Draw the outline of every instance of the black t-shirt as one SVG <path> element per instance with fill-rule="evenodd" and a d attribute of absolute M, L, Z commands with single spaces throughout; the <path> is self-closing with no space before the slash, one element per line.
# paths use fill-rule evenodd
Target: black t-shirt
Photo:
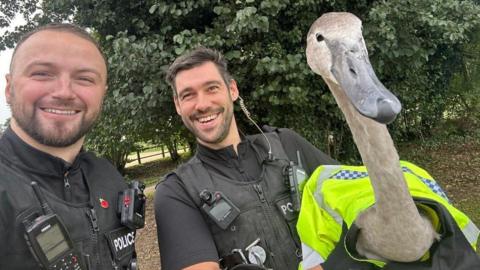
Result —
<path fill-rule="evenodd" d="M 201 213 L 177 176 L 172 173 L 156 187 L 155 202 L 155 212 L 162 269 L 167 270 L 181 269 L 197 263 L 209 261 L 218 261 L 218 255 L 212 235 Z M 197 156 L 202 162 L 208 171 L 213 171 L 234 180 L 241 181 L 251 181 L 259 176 L 261 172 L 261 160 L 249 140 L 242 139 L 241 143 L 237 146 L 238 156 L 232 146 L 217 150 L 210 149 L 202 145 L 198 145 Z M 290 160 L 297 161 L 297 149 L 301 154 L 302 164 L 307 173 L 311 174 L 317 166 L 338 163 L 316 148 L 306 140 L 296 133 L 287 129 L 281 129 L 279 133 L 284 149 Z"/>

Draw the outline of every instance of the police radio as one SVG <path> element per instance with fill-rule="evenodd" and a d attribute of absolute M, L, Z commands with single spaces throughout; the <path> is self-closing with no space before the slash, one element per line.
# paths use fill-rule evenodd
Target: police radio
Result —
<path fill-rule="evenodd" d="M 235 219 L 240 213 L 240 211 L 224 194 L 219 191 L 213 193 L 207 190 L 203 190 L 198 194 L 203 202 L 202 209 L 221 229 L 225 230 Z"/>
<path fill-rule="evenodd" d="M 38 185 L 34 180 L 31 184 L 35 194 L 40 203 L 43 214 L 32 220 L 24 220 L 23 223 L 25 227 L 25 239 L 32 253 L 41 266 L 45 269 L 52 270 L 60 269 L 71 270 L 81 270 L 78 253 L 73 249 L 73 243 L 70 238 L 67 229 L 57 215 L 53 213 Z"/>
<path fill-rule="evenodd" d="M 294 211 L 300 211 L 301 201 L 301 187 L 303 183 L 307 178 L 307 174 L 303 169 L 301 164 L 300 153 L 298 150 L 297 153 L 298 165 L 291 161 L 284 169 L 284 175 L 286 184 L 289 188 L 292 204 Z"/>
<path fill-rule="evenodd" d="M 136 180 L 129 183 L 129 188 L 119 193 L 118 206 L 117 210 L 120 217 L 121 224 L 133 230 L 143 228 L 145 223 L 145 209 L 146 197 L 143 192 L 145 188 L 145 185 Z"/>

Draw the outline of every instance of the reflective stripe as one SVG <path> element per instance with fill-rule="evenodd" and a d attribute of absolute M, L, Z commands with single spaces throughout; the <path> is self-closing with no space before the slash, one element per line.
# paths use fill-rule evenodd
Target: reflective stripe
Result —
<path fill-rule="evenodd" d="M 331 178 L 331 175 L 335 172 L 340 169 L 341 166 L 337 165 L 325 165 L 323 170 L 319 175 L 317 179 L 316 185 L 316 189 L 314 193 L 314 197 L 316 201 L 319 206 L 330 214 L 339 225 L 343 225 L 343 218 L 329 206 L 325 204 L 321 190 L 322 190 L 322 186 L 324 181 L 327 179 Z"/>
<path fill-rule="evenodd" d="M 465 227 L 465 228 L 462 229 L 462 231 L 468 241 L 471 245 L 475 244 L 479 236 L 480 232 L 479 228 L 471 221 L 469 219 L 469 221 Z"/>
<path fill-rule="evenodd" d="M 402 171 L 408 173 L 409 173 L 417 177 L 417 179 L 421 181 L 423 183 L 432 191 L 443 198 L 450 204 L 452 203 L 450 201 L 446 194 L 441 187 L 433 178 L 429 179 L 421 176 L 416 173 L 409 168 L 405 166 L 402 166 Z"/>
<path fill-rule="evenodd" d="M 309 269 L 319 265 L 324 262 L 325 262 L 325 259 L 320 256 L 317 252 L 307 245 L 303 243 L 302 244 L 302 254 L 303 258 L 302 265 L 303 269 Z"/>
<path fill-rule="evenodd" d="M 321 187 L 323 183 L 326 179 L 329 179 L 333 172 L 334 172 L 341 168 L 341 166 L 339 165 L 324 165 L 323 168 L 324 168 L 317 178 L 317 190 L 321 189 Z"/>

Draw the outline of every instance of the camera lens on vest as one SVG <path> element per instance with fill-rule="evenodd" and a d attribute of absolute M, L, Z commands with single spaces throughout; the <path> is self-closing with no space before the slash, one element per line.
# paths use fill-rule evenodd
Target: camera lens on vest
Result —
<path fill-rule="evenodd" d="M 207 190 L 202 190 L 199 195 L 201 200 L 204 202 L 201 208 L 221 229 L 225 230 L 235 219 L 240 213 L 240 210 L 235 206 L 233 202 L 228 199 L 222 192 L 216 191 L 213 193 Z"/>
<path fill-rule="evenodd" d="M 207 204 L 210 205 L 213 203 L 213 196 L 211 192 L 205 189 L 206 190 L 202 190 L 199 195 L 202 201 Z"/>
<path fill-rule="evenodd" d="M 145 211 L 146 197 L 144 193 L 145 185 L 140 182 L 135 180 L 130 183 L 128 188 L 120 192 L 119 192 L 117 208 L 117 213 L 120 217 L 121 224 L 133 230 L 143 228 L 145 224 Z"/>

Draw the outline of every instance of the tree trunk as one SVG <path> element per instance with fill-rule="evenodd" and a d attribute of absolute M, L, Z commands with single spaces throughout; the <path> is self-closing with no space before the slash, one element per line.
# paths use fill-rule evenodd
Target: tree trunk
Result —
<path fill-rule="evenodd" d="M 167 144 L 167 147 L 170 154 L 170 157 L 172 161 L 178 161 L 180 159 L 180 155 L 179 155 L 176 143 L 176 140 L 169 140 Z"/>

